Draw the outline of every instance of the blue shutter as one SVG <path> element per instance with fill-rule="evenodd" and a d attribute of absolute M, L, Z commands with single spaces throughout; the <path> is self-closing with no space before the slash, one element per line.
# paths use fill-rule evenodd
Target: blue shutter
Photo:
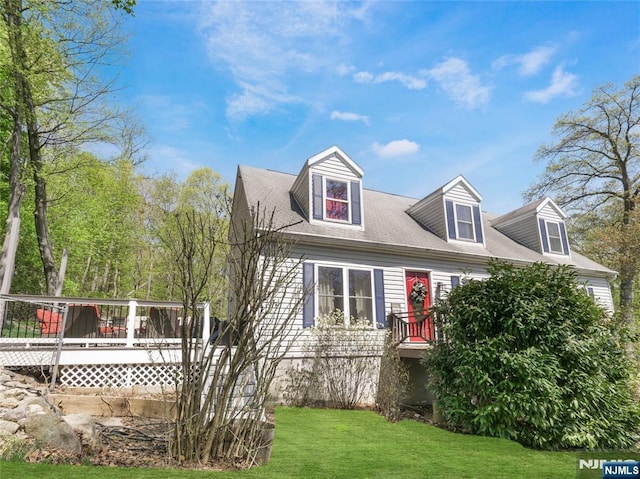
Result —
<path fill-rule="evenodd" d="M 458 287 L 460 283 L 460 277 L 458 276 L 451 276 L 451 290 L 452 290 Z"/>
<path fill-rule="evenodd" d="M 546 227 L 545 221 L 543 219 L 539 219 L 540 230 L 541 234 L 543 250 L 544 252 L 548 253 L 549 251 L 548 241 Z"/>
<path fill-rule="evenodd" d="M 591 287 L 587 287 L 587 291 L 589 296 L 593 299 L 595 299 L 594 289 Z"/>
<path fill-rule="evenodd" d="M 446 207 L 446 211 L 448 230 L 448 235 L 449 239 L 456 239 L 455 219 L 454 214 L 454 203 L 450 200 L 445 200 Z"/>
<path fill-rule="evenodd" d="M 476 239 L 476 243 L 483 243 L 482 225 L 482 221 L 481 214 L 479 206 L 475 205 L 473 208 L 473 217 Z"/>
<path fill-rule="evenodd" d="M 360 191 L 360 183 L 357 181 L 351 181 L 351 204 L 352 224 L 357 225 L 361 225 L 361 214 Z"/>
<path fill-rule="evenodd" d="M 322 176 L 317 174 L 312 174 L 312 194 L 313 200 L 312 202 L 313 218 L 323 220 L 323 201 L 322 180 Z"/>
<path fill-rule="evenodd" d="M 569 253 L 569 249 L 567 236 L 564 222 L 560 222 L 559 224 L 562 243 L 563 249 L 563 253 L 566 255 L 570 254 Z"/>
<path fill-rule="evenodd" d="M 303 328 L 314 326 L 315 303 L 314 305 L 315 293 L 314 263 L 303 263 L 303 294 L 305 294 L 303 305 Z"/>
<path fill-rule="evenodd" d="M 385 310 L 384 281 L 383 269 L 374 269 L 375 308 L 376 324 L 376 328 L 386 328 L 388 325 Z"/>

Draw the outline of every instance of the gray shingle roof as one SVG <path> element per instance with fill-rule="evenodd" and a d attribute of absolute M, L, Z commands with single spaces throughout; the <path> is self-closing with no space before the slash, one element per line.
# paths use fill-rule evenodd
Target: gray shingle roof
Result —
<path fill-rule="evenodd" d="M 238 168 L 249 206 L 259 204 L 268 211 L 275 210 L 275 220 L 282 225 L 291 224 L 286 230 L 302 242 L 353 243 L 361 247 L 369 247 L 373 250 L 406 249 L 415 250 L 416 254 L 427 254 L 454 257 L 459 260 L 482 261 L 493 257 L 508 260 L 528 263 L 540 261 L 555 264 L 569 264 L 579 269 L 606 274 L 615 274 L 611 270 L 575 252 L 569 257 L 544 256 L 512 240 L 491 226 L 492 215 L 483 213 L 486 248 L 476 244 L 458 242 L 450 243 L 440 238 L 417 222 L 405 211 L 420 199 L 363 189 L 364 231 L 327 224 L 309 224 L 289 192 L 295 180 L 296 175 L 255 168 L 243 165 Z"/>

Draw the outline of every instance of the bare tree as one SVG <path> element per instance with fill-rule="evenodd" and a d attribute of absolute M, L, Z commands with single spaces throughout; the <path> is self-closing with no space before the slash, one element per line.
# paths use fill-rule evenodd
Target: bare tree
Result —
<path fill-rule="evenodd" d="M 220 320 L 209 341 L 202 341 L 203 318 L 197 306 L 206 290 L 208 276 L 212 271 L 217 249 L 228 245 L 222 237 L 227 231 L 216 214 L 193 210 L 176 214 L 175 236 L 167 246 L 171 249 L 187 321 L 183 324 L 181 376 L 177 385 L 177 422 L 170 451 L 175 459 L 205 463 L 220 462 L 242 466 L 258 464 L 270 441 L 273 428 L 266 419 L 266 407 L 270 388 L 278 366 L 295 338 L 292 325 L 303 301 L 300 277 L 302 259 L 292 258 L 290 244 L 283 235 L 284 228 L 276 226 L 273 214 L 268 214 L 258 208 L 244 221 L 232 222 L 229 235 L 231 240 L 228 257 L 228 291 L 218 291 L 219 295 L 229 295 L 230 305 L 227 317 Z"/>
<path fill-rule="evenodd" d="M 540 147 L 536 155 L 537 160 L 548 161 L 545 171 L 536 183 L 530 187 L 525 196 L 530 199 L 550 194 L 554 195 L 557 202 L 576 214 L 597 213 L 600 221 L 609 226 L 613 226 L 620 233 L 620 240 L 615 247 L 617 251 L 617 264 L 611 265 L 619 271 L 620 294 L 619 301 L 622 317 L 628 322 L 633 321 L 634 283 L 640 270 L 640 262 L 635 254 L 640 238 L 630 236 L 637 232 L 636 207 L 640 198 L 640 75 L 635 75 L 619 92 L 611 84 L 596 88 L 590 101 L 579 111 L 566 114 L 558 120 L 553 129 L 553 134 L 559 138 L 557 142 Z"/>

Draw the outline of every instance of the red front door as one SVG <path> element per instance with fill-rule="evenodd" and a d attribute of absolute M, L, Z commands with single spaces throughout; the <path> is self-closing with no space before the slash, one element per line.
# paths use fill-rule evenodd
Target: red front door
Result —
<path fill-rule="evenodd" d="M 409 333 L 409 342 L 421 342 L 434 339 L 433 328 L 433 322 L 430 316 L 427 316 L 428 310 L 431 305 L 431 296 L 429 276 L 427 272 L 411 271 L 406 271 L 405 275 L 406 287 L 406 298 L 408 311 Z"/>

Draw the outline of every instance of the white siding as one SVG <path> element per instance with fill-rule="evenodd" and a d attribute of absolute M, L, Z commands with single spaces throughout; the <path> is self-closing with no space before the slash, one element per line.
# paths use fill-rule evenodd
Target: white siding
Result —
<path fill-rule="evenodd" d="M 312 172 L 340 180 L 344 180 L 348 181 L 353 180 L 359 180 L 360 178 L 348 165 L 336 156 L 332 156 L 324 160 L 314 164 L 311 168 Z"/>
<path fill-rule="evenodd" d="M 538 213 L 538 217 L 547 220 L 557 222 L 563 221 L 563 219 L 557 212 L 550 204 L 546 204 Z"/>
<path fill-rule="evenodd" d="M 310 217 L 310 211 L 309 207 L 310 197 L 310 184 L 309 177 L 310 177 L 308 169 L 304 169 L 296 180 L 292 188 L 291 192 L 298 205 L 302 210 L 304 215 L 308 220 Z"/>
<path fill-rule="evenodd" d="M 464 186 L 463 184 L 459 183 L 448 191 L 444 196 L 447 199 L 453 200 L 454 202 L 466 204 L 478 204 L 477 200 L 473 196 Z"/>
<path fill-rule="evenodd" d="M 604 278 L 596 278 L 580 277 L 579 281 L 585 284 L 585 287 L 593 289 L 594 299 L 597 303 L 609 312 L 614 313 L 614 308 L 610 284 L 608 280 Z"/>
<path fill-rule="evenodd" d="M 438 195 L 433 197 L 427 201 L 417 203 L 408 210 L 409 214 L 417 221 L 429 229 L 441 238 L 446 240 L 447 236 L 446 227 L 446 221 L 442 197 Z"/>
<path fill-rule="evenodd" d="M 540 239 L 539 229 L 536 216 L 532 214 L 532 215 L 524 217 L 518 220 L 505 226 L 498 226 L 497 229 L 507 236 L 521 244 L 539 253 L 542 253 L 542 249 Z"/>
<path fill-rule="evenodd" d="M 380 268 L 384 270 L 385 302 L 385 314 L 390 313 L 392 304 L 400 304 L 403 312 L 407 310 L 405 287 L 405 270 L 412 270 L 427 271 L 430 273 L 432 298 L 433 302 L 438 283 L 442 283 L 443 292 L 449 291 L 451 287 L 451 276 L 458 276 L 462 279 L 469 278 L 482 279 L 487 277 L 485 269 L 478 266 L 470 267 L 464 263 L 446 262 L 439 260 L 417 259 L 409 257 L 391 256 L 374 253 L 358 253 L 356 257 L 353 251 L 313 247 L 305 247 L 304 252 L 306 261 L 316 263 L 357 266 L 371 268 Z M 305 339 L 309 333 L 305 329 L 301 336 L 296 339 L 288 357 L 300 357 L 305 355 Z M 302 329 L 302 311 L 300 311 L 295 322 L 295 328 L 299 330 L 292 333 L 292 337 Z M 302 275 L 301 268 L 297 275 L 298 281 L 302 284 Z M 380 341 L 385 333 L 381 330 L 373 335 L 380 335 Z M 287 302 L 292 300 L 285 297 Z"/>

